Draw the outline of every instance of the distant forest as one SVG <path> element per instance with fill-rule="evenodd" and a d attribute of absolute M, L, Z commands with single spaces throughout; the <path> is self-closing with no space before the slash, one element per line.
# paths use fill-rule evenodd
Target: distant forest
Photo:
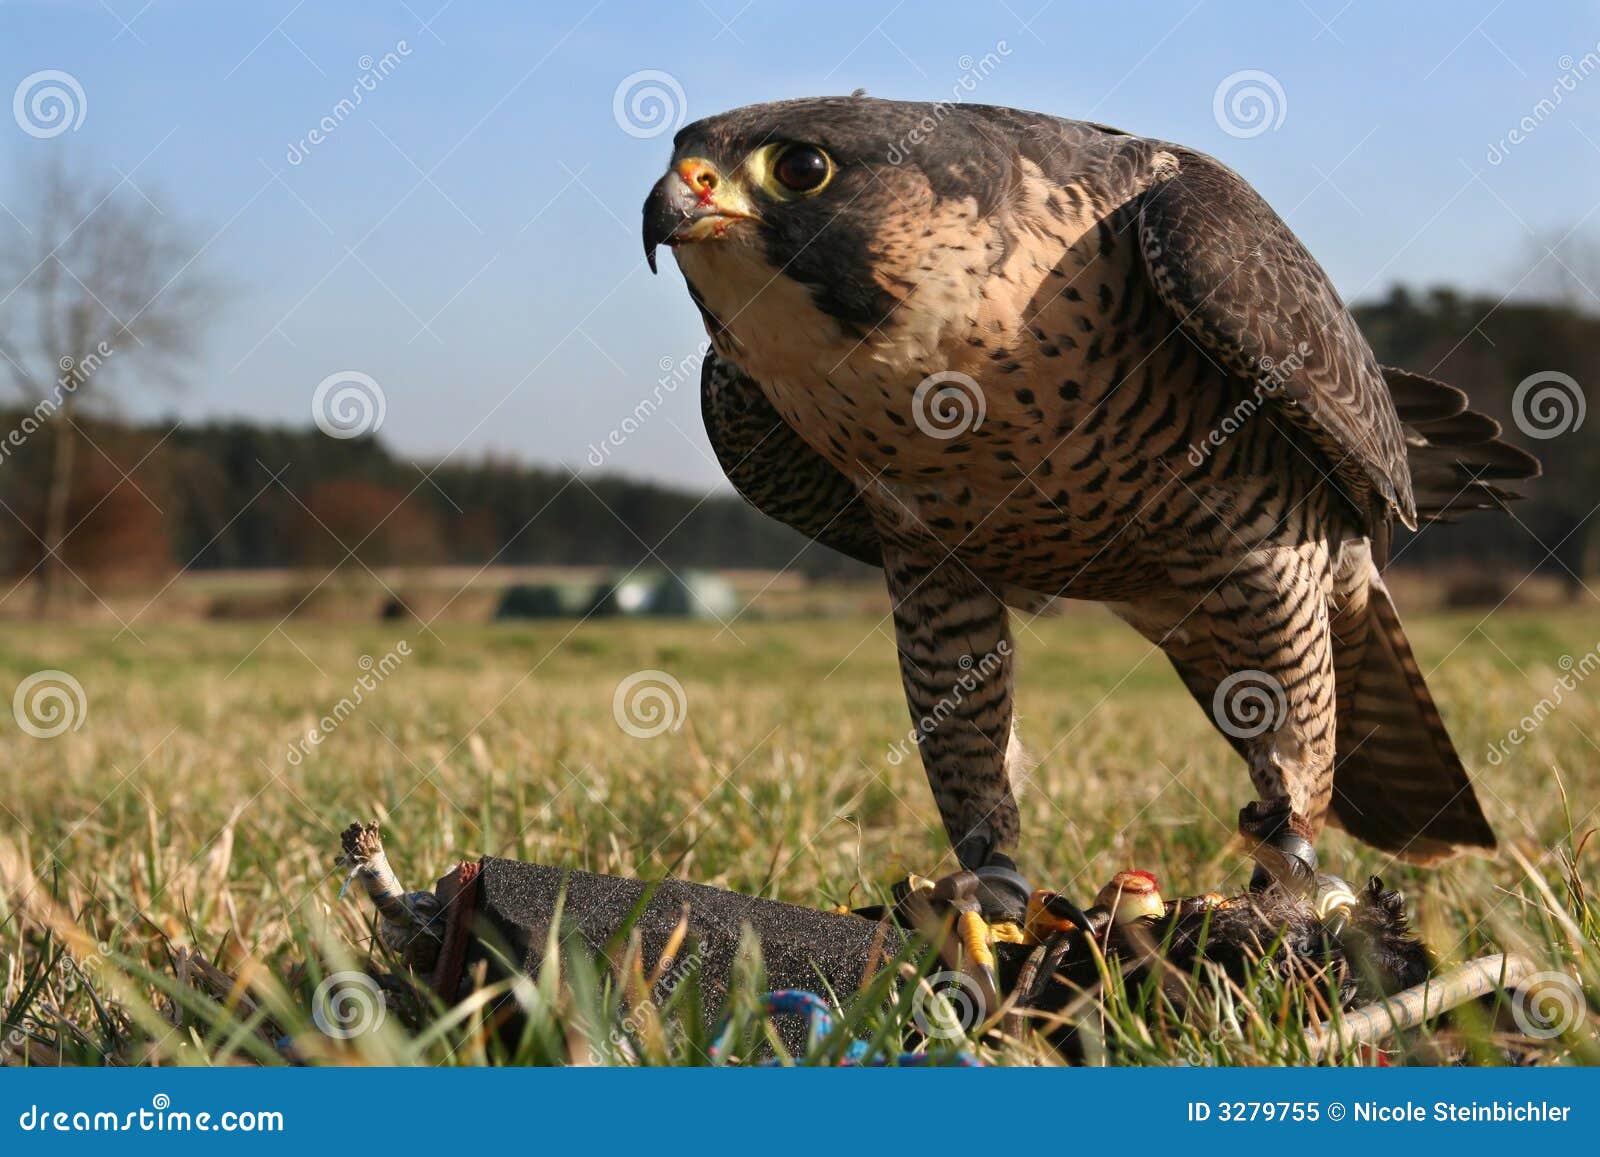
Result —
<path fill-rule="evenodd" d="M 1545 571 L 1576 589 L 1600 570 L 1600 518 L 1592 517 L 1600 503 L 1600 413 L 1586 414 L 1600 371 L 1600 316 L 1573 303 L 1559 304 L 1464 296 L 1444 288 L 1417 295 L 1397 287 L 1382 301 L 1352 308 L 1380 362 L 1431 376 L 1466 390 L 1473 406 L 1500 421 L 1506 439 L 1533 452 L 1542 461 L 1544 476 L 1521 487 L 1526 499 L 1510 505 L 1511 517 L 1488 511 L 1464 516 L 1458 524 L 1427 527 L 1417 535 L 1398 534 L 1395 543 L 1395 565 L 1416 568 L 1449 568 L 1499 574 Z M 1571 386 L 1530 384 L 1514 420 L 1513 399 L 1523 382 L 1553 374 L 1564 375 Z"/>
<path fill-rule="evenodd" d="M 131 425 L 79 413 L 72 417 L 84 436 L 74 455 L 62 561 L 90 582 L 155 579 L 182 567 L 200 569 L 338 565 L 352 553 L 367 566 L 496 563 L 630 566 L 657 560 L 671 566 L 798 568 L 812 574 L 861 574 L 860 566 L 813 544 L 747 507 L 731 494 L 710 497 L 639 481 L 544 468 L 493 458 L 420 464 L 397 456 L 377 439 L 334 440 L 317 431 L 235 423 Z M 1513 509 L 1519 521 L 1484 513 L 1396 544 L 1400 565 L 1590 575 L 1600 566 L 1590 510 L 1600 501 L 1600 416 L 1554 438 L 1530 439 L 1511 422 L 1512 396 L 1519 382 L 1544 371 L 1561 371 L 1585 385 L 1600 377 L 1600 318 L 1573 307 L 1465 297 L 1443 289 L 1418 295 L 1397 288 L 1386 299 L 1355 310 L 1381 361 L 1441 378 L 1469 391 L 1474 405 L 1506 423 L 1508 437 L 1543 457 L 1547 473 Z M 53 421 L 0 458 L 0 571 L 24 575 L 39 565 L 51 491 Z M 0 412 L 0 430 L 16 429 L 26 411 Z"/>

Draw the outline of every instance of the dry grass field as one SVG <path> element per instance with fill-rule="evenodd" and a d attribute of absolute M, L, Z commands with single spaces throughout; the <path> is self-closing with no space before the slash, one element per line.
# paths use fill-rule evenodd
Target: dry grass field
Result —
<path fill-rule="evenodd" d="M 496 1050 L 466 1012 L 414 1037 L 395 1023 L 353 1041 L 328 1041 L 310 1024 L 309 996 L 325 972 L 358 965 L 371 952 L 368 916 L 334 864 L 339 830 L 353 819 L 381 818 L 394 861 L 415 888 L 460 859 L 489 853 L 628 876 L 669 874 L 814 906 L 866 902 L 907 869 L 931 875 L 952 866 L 915 758 L 890 755 L 908 727 L 886 622 L 848 619 L 715 625 L 633 621 L 508 625 L 161 623 L 115 639 L 103 625 L 8 624 L 0 640 L 0 687 L 7 695 L 41 670 L 69 674 L 62 715 L 0 720 L 0 960 L 4 961 L 6 1060 L 39 1064 L 283 1063 L 288 1040 L 300 1058 L 431 1063 L 584 1060 L 584 1034 L 607 1033 L 622 1004 L 609 987 L 548 977 L 523 998 L 540 1029 L 510 1055 Z M 1327 868 L 1357 882 L 1375 873 L 1405 890 L 1424 938 L 1443 961 L 1510 947 L 1583 978 L 1593 1006 L 1600 930 L 1591 830 L 1600 820 L 1600 696 L 1579 678 L 1600 638 L 1600 613 L 1507 612 L 1414 618 L 1409 627 L 1421 660 L 1506 848 L 1500 857 L 1417 872 L 1333 833 L 1321 847 Z M 1229 840 L 1248 777 L 1155 651 L 1097 611 L 1018 624 L 1021 727 L 1040 763 L 1025 788 L 1023 866 L 1035 880 L 1087 897 L 1118 868 L 1148 868 L 1172 894 L 1243 886 L 1249 866 Z M 1282 1028 L 1262 1014 L 1224 1038 L 1153 1032 L 1130 1005 L 1105 1014 L 1128 1060 L 1257 1063 L 1288 1059 Z M 620 682 L 644 671 L 667 673 L 682 689 L 680 726 L 649 738 L 628 733 L 613 708 Z M 1544 1048 L 1549 1060 L 1594 1062 L 1596 1016 L 1586 1010 Z M 366 678 L 361 702 L 314 745 L 300 741 Z M 667 1034 L 639 1052 L 644 1060 L 693 1061 L 694 1049 Z M 984 1046 L 993 1061 L 1037 1059 L 1031 1042 Z M 1528 734 L 1494 762 L 1487 753 L 1516 726 Z"/>

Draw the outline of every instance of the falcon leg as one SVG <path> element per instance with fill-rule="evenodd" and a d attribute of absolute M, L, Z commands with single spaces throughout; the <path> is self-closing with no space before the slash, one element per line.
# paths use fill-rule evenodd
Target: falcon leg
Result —
<path fill-rule="evenodd" d="M 1291 891 L 1306 894 L 1315 890 L 1318 861 L 1304 817 L 1294 812 L 1288 796 L 1267 800 L 1257 800 L 1242 808 L 1239 817 L 1239 831 L 1252 845 L 1255 864 L 1250 883 L 1251 891 L 1263 891 L 1276 882 Z"/>
<path fill-rule="evenodd" d="M 1259 798 L 1241 810 L 1238 830 L 1252 845 L 1257 864 L 1251 886 L 1259 891 L 1275 881 L 1297 892 L 1314 888 L 1318 861 L 1312 844 L 1322 827 L 1331 796 L 1335 753 L 1336 704 L 1332 638 L 1329 625 L 1329 571 L 1327 551 L 1321 542 L 1266 547 L 1251 550 L 1219 575 L 1194 575 L 1204 592 L 1199 605 L 1210 634 L 1217 680 L 1209 706 L 1215 724 L 1243 750 Z"/>
<path fill-rule="evenodd" d="M 886 546 L 884 564 L 894 611 L 902 679 L 923 765 L 946 830 L 962 866 L 978 875 L 980 901 L 986 913 L 1020 920 L 1031 891 L 1008 854 L 1018 841 L 1019 817 L 1011 786 L 1012 771 L 1020 771 L 1024 754 L 1013 730 L 1013 654 L 1005 605 L 954 558 L 938 561 Z"/>

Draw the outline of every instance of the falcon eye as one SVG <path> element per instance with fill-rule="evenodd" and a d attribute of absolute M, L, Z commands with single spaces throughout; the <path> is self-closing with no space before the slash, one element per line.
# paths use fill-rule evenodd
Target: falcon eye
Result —
<path fill-rule="evenodd" d="M 818 148 L 808 145 L 793 145 L 784 150 L 775 161 L 772 171 L 774 178 L 787 189 L 796 193 L 810 193 L 818 191 L 828 180 L 832 173 L 832 164 L 828 156 Z"/>

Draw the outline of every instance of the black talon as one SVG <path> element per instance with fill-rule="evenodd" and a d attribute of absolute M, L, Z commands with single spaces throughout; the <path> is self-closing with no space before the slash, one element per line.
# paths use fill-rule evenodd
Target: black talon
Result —
<path fill-rule="evenodd" d="M 1096 919 L 1066 897 L 1058 893 L 1052 893 L 1044 902 L 1045 909 L 1052 916 L 1069 921 L 1087 936 L 1097 937 L 1100 931 L 1109 921 L 1109 914 L 1103 911 L 1100 920 Z"/>

